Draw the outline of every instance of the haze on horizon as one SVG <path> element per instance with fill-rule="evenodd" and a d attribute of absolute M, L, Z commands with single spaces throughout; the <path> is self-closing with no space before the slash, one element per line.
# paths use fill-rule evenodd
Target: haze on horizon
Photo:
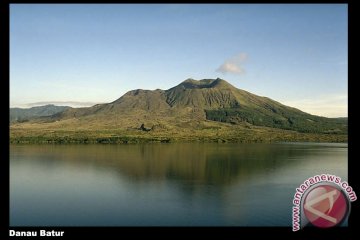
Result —
<path fill-rule="evenodd" d="M 218 77 L 226 80 L 236 87 L 261 96 L 269 97 L 282 103 L 312 114 L 329 117 L 347 117 L 347 63 L 348 55 L 347 4 L 230 4 L 199 4 L 195 5 L 183 4 L 105 4 L 10 4 L 10 107 L 29 107 L 49 103 L 79 107 L 114 101 L 129 90 L 138 89 L 168 89 L 188 78 L 201 79 Z"/>

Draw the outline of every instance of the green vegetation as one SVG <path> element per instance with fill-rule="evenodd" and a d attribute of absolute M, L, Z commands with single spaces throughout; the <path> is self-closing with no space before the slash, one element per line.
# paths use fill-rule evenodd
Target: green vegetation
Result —
<path fill-rule="evenodd" d="M 255 110 L 245 106 L 240 108 L 230 109 L 206 110 L 206 118 L 210 120 L 230 123 L 233 124 L 238 124 L 242 122 L 246 122 L 253 125 L 284 129 L 307 133 L 347 134 L 347 119 L 333 119 L 311 115 L 303 113 L 291 112 L 286 112 L 281 109 L 273 108 L 270 110 L 265 109 Z"/>
<path fill-rule="evenodd" d="M 173 142 L 218 142 L 222 143 L 231 142 L 325 142 L 347 142 L 347 135 L 343 134 L 329 134 L 301 133 L 294 131 L 263 127 L 244 124 L 233 125 L 228 123 L 222 123 L 210 121 L 202 122 L 190 122 L 180 123 L 160 129 L 153 127 L 146 131 L 136 128 L 123 129 L 116 126 L 106 128 L 97 127 L 94 129 L 90 126 L 86 129 L 71 130 L 64 128 L 60 128 L 54 131 L 53 128 L 40 128 L 42 124 L 29 123 L 25 126 L 22 124 L 11 126 L 10 139 L 10 143 L 54 143 L 58 144 L 73 143 L 86 143 L 116 144 L 156 142 L 166 143 Z"/>

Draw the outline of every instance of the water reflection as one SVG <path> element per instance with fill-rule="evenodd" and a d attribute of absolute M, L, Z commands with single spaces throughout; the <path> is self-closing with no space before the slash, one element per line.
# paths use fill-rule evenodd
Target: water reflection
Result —
<path fill-rule="evenodd" d="M 322 170 L 336 174 L 346 172 L 346 160 L 347 146 L 343 144 L 338 145 L 296 144 L 207 144 L 194 143 L 188 144 L 105 145 L 10 145 L 10 201 L 10 219 L 12 225 L 115 225 L 188 225 L 242 225 L 290 225 L 290 217 L 291 197 L 296 186 L 307 177 Z M 267 211 L 267 216 L 257 217 Z M 250 208 L 258 209 L 249 213 Z"/>
<path fill-rule="evenodd" d="M 238 145 L 226 144 L 148 144 L 144 145 L 76 145 L 65 146 L 61 145 L 55 145 L 11 146 L 11 159 L 18 160 L 23 157 L 30 161 L 39 161 L 44 165 L 51 167 L 61 164 L 81 166 L 86 165 L 118 172 L 121 176 L 126 176 L 132 181 L 155 181 L 170 180 L 182 182 L 223 186 L 243 178 L 247 179 L 252 176 L 265 171 L 271 171 L 287 164 L 296 164 L 290 159 L 297 159 L 316 154 L 312 150 L 317 150 L 317 146 L 308 147 L 288 145 L 264 144 L 242 144 Z"/>

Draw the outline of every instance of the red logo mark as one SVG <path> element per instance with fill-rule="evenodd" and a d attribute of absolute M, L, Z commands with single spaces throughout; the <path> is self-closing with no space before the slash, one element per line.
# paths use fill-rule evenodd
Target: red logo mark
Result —
<path fill-rule="evenodd" d="M 349 209 L 347 200 L 345 196 L 342 191 L 333 186 L 327 185 L 321 185 L 311 190 L 307 195 L 303 203 L 304 211 L 306 218 L 315 226 L 323 228 L 327 228 L 335 226 L 342 222 L 346 215 Z"/>

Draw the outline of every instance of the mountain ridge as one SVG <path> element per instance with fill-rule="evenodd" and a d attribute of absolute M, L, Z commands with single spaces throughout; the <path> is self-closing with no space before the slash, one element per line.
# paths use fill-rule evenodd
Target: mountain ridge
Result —
<path fill-rule="evenodd" d="M 347 120 L 327 118 L 312 115 L 295 108 L 289 107 L 269 98 L 260 96 L 235 87 L 225 80 L 218 78 L 216 79 L 204 79 L 200 80 L 188 79 L 173 87 L 166 90 L 149 90 L 137 89 L 129 91 L 114 101 L 85 108 L 70 108 L 50 116 L 32 120 L 26 127 L 35 127 L 40 128 L 46 125 L 50 128 L 58 129 L 60 125 L 66 132 L 69 128 L 76 132 L 80 129 L 108 129 L 109 133 L 114 129 L 127 132 L 142 131 L 149 135 L 153 134 L 168 137 L 172 135 L 180 135 L 179 131 L 185 133 L 198 132 L 200 139 L 203 134 L 216 134 L 225 138 L 237 139 L 241 137 L 236 135 L 246 130 L 253 133 L 256 128 L 258 132 L 267 131 L 279 131 L 278 135 L 283 130 L 301 133 L 322 134 L 347 136 Z M 17 125 L 12 128 L 22 128 L 26 125 Z M 185 140 L 191 136 L 182 136 Z M 293 135 L 294 133 L 289 132 L 285 134 Z M 254 137 L 246 136 L 250 139 Z"/>

